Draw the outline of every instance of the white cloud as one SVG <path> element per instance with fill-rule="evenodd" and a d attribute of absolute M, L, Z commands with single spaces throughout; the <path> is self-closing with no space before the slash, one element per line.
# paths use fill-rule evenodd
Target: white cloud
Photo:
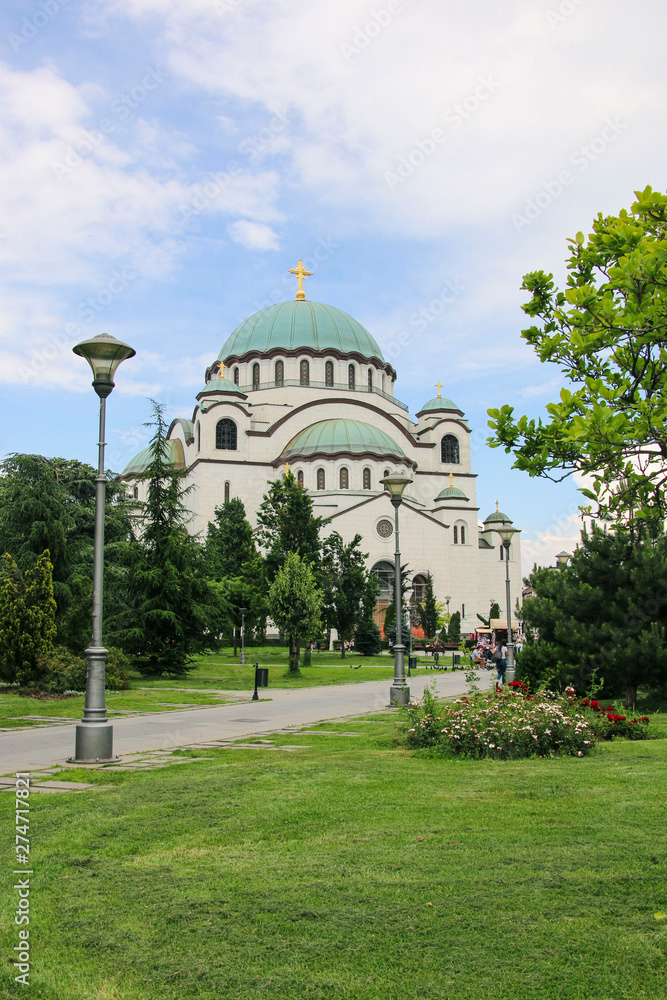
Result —
<path fill-rule="evenodd" d="M 556 566 L 556 554 L 562 551 L 573 552 L 580 540 L 583 521 L 580 515 L 570 512 L 557 519 L 544 531 L 538 532 L 534 538 L 527 537 L 522 533 L 521 539 L 522 573 L 525 578 L 532 570 L 534 565 L 543 566 Z"/>
<path fill-rule="evenodd" d="M 242 245 L 247 249 L 261 251 L 278 249 L 279 243 L 277 235 L 271 227 L 260 223 L 251 222 L 247 220 L 238 220 L 228 227 L 228 232 L 233 241 Z"/>

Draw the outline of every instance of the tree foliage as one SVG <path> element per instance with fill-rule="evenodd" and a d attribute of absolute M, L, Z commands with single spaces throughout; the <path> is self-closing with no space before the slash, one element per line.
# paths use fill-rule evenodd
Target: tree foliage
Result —
<path fill-rule="evenodd" d="M 308 564 L 295 552 L 288 552 L 283 566 L 278 571 L 269 591 L 268 602 L 270 615 L 279 629 L 290 636 L 290 671 L 298 671 L 299 659 L 299 650 L 301 641 L 309 641 L 319 635 L 322 625 L 321 619 L 322 599 L 313 574 Z"/>
<path fill-rule="evenodd" d="M 379 654 L 382 648 L 380 635 L 380 631 L 376 623 L 371 619 L 367 619 L 358 624 L 355 634 L 355 644 L 354 648 L 355 652 L 364 655 L 372 655 Z"/>
<path fill-rule="evenodd" d="M 241 624 L 245 622 L 246 632 L 255 629 L 262 631 L 265 625 L 267 612 L 266 597 L 266 579 L 264 563 L 256 548 L 252 527 L 246 517 L 245 508 L 241 500 L 234 498 L 215 508 L 215 520 L 209 523 L 205 548 L 207 571 L 211 578 L 220 584 L 218 590 L 227 602 L 230 610 L 230 622 L 235 656 L 240 638 Z"/>
<path fill-rule="evenodd" d="M 667 646 L 665 635 L 667 624 L 667 541 L 662 534 L 652 540 L 649 534 L 606 533 L 595 527 L 591 534 L 582 534 L 582 545 L 575 551 L 570 564 L 559 570 L 548 568 L 535 569 L 529 579 L 534 594 L 524 602 L 524 619 L 528 629 L 528 641 L 518 659 L 518 675 L 535 684 L 544 681 L 561 686 L 572 683 L 580 693 L 589 691 L 594 673 L 604 680 L 603 694 L 608 697 L 625 695 L 628 707 L 634 704 L 639 684 L 657 688 L 667 684 Z"/>
<path fill-rule="evenodd" d="M 357 534 L 347 546 L 338 532 L 333 532 L 323 541 L 322 560 L 317 576 L 323 592 L 323 619 L 328 626 L 336 628 L 341 644 L 341 657 L 345 657 L 345 641 L 351 639 L 359 622 L 370 619 L 377 595 L 377 581 L 375 576 L 366 569 L 365 562 L 367 555 L 360 551 L 361 535 Z"/>
<path fill-rule="evenodd" d="M 459 611 L 455 611 L 451 616 L 448 624 L 447 639 L 449 643 L 458 643 L 461 638 L 461 615 Z"/>
<path fill-rule="evenodd" d="M 419 616 L 426 638 L 432 639 L 436 636 L 440 617 L 437 603 L 435 599 L 432 576 L 429 571 L 427 575 L 424 601 L 422 605 L 418 605 Z"/>
<path fill-rule="evenodd" d="M 175 470 L 168 460 L 167 433 L 163 406 L 154 402 L 152 427 L 156 428 L 150 444 L 150 463 L 142 477 L 147 483 L 147 500 L 142 506 L 141 539 L 132 539 L 127 548 L 127 573 L 124 605 L 118 609 L 109 629 L 124 650 L 132 655 L 141 673 L 180 676 L 188 670 L 194 656 L 215 645 L 229 618 L 229 608 L 223 594 L 206 579 L 206 553 L 197 540 L 188 534 L 185 524 L 190 516 L 183 501 L 191 488 L 184 485 L 186 470 Z"/>
<path fill-rule="evenodd" d="M 581 231 L 571 242 L 566 290 L 557 290 L 550 274 L 538 271 L 525 275 L 522 287 L 532 295 L 523 310 L 538 322 L 521 333 L 543 362 L 557 363 L 570 386 L 562 389 L 559 400 L 548 405 L 548 420 L 515 417 L 511 406 L 488 410 L 494 434 L 488 443 L 514 453 L 514 468 L 558 481 L 575 473 L 584 473 L 591 483 L 583 491 L 595 513 L 621 524 L 633 519 L 665 518 L 667 508 L 667 196 L 646 187 L 629 210 L 622 210 L 618 216 L 598 216 L 587 239 Z"/>
<path fill-rule="evenodd" d="M 320 557 L 321 546 L 319 532 L 327 520 L 313 515 L 313 507 L 311 495 L 305 488 L 299 485 L 293 473 L 289 471 L 269 484 L 268 493 L 264 495 L 257 517 L 258 525 L 256 536 L 266 555 L 267 578 L 271 582 L 290 552 L 298 554 L 303 561 L 310 565 L 317 563 Z"/>
<path fill-rule="evenodd" d="M 39 673 L 38 657 L 51 652 L 56 634 L 56 604 L 53 594 L 52 569 L 48 550 L 39 555 L 33 566 L 22 574 L 13 558 L 8 554 L 4 554 L 0 562 L 0 676 L 3 681 L 23 686 L 35 682 Z"/>

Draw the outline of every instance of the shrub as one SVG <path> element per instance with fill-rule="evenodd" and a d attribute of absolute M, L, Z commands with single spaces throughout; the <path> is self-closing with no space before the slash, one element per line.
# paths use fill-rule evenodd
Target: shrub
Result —
<path fill-rule="evenodd" d="M 430 747 L 443 754 L 475 758 L 514 759 L 535 756 L 542 757 L 560 755 L 584 756 L 591 752 L 595 742 L 595 731 L 585 716 L 568 705 L 567 701 L 548 694 L 528 695 L 511 691 L 504 693 L 462 698 L 454 703 L 442 704 L 427 690 L 421 703 L 412 703 L 408 709 L 410 725 L 407 735 L 408 745 L 415 748 Z"/>
<path fill-rule="evenodd" d="M 597 699 L 584 699 L 578 704 L 588 710 L 589 716 L 592 712 L 592 725 L 598 738 L 604 740 L 611 740 L 615 738 L 623 738 L 631 740 L 640 740 L 648 738 L 648 728 L 649 718 L 646 716 L 629 718 L 624 715 L 620 715 L 615 712 L 613 706 L 609 705 L 603 708 Z"/>
<path fill-rule="evenodd" d="M 55 693 L 63 693 L 67 691 L 84 692 L 86 687 L 87 665 L 85 658 L 76 656 L 65 647 L 59 646 L 50 653 L 38 657 L 39 675 L 35 683 L 39 689 Z M 128 659 L 122 650 L 112 647 L 108 651 L 105 670 L 105 688 L 109 690 L 123 690 L 130 686 L 127 676 Z"/>
<path fill-rule="evenodd" d="M 355 640 L 355 652 L 365 655 L 372 655 L 380 653 L 382 649 L 379 629 L 375 622 L 371 621 L 367 621 L 359 624 L 356 631 Z"/>

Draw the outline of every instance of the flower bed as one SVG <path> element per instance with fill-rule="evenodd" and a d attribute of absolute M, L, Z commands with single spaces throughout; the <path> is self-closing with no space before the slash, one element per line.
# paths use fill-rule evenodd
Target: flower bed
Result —
<path fill-rule="evenodd" d="M 594 728 L 599 739 L 610 740 L 617 737 L 633 740 L 639 740 L 648 738 L 648 724 L 650 719 L 646 716 L 629 718 L 624 715 L 617 714 L 612 706 L 601 707 L 597 699 L 583 699 L 579 703 L 582 707 L 587 708 L 598 717 L 595 719 Z"/>
<path fill-rule="evenodd" d="M 596 737 L 592 721 L 562 698 L 546 693 L 529 696 L 515 686 L 513 690 L 503 693 L 461 699 L 447 704 L 438 702 L 427 688 L 422 702 L 411 704 L 408 709 L 410 722 L 407 737 L 408 744 L 415 748 L 429 747 L 441 753 L 476 758 L 514 759 L 536 756 L 542 757 L 560 755 L 586 756 L 593 748 Z"/>

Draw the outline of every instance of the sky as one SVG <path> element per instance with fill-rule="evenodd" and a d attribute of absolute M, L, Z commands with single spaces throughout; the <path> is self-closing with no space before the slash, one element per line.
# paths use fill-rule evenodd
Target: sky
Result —
<path fill-rule="evenodd" d="M 415 414 L 441 383 L 470 421 L 481 518 L 499 505 L 521 530 L 524 567 L 553 564 L 555 553 L 577 544 L 581 498 L 572 480 L 556 485 L 512 470 L 512 456 L 487 446 L 487 408 L 508 404 L 531 416 L 541 416 L 564 382 L 557 367 L 540 363 L 520 335 L 527 324 L 522 275 L 541 268 L 563 283 L 569 239 L 601 213 L 614 215 L 648 184 L 664 191 L 667 137 L 664 126 L 667 10 L 655 0 L 633 5 L 614 0 L 378 0 L 14 0 L 0 9 L 0 407 L 0 454 L 32 452 L 96 462 L 96 400 L 87 364 L 70 351 L 75 342 L 105 331 L 130 343 L 138 353 L 119 369 L 107 417 L 108 466 L 118 472 L 149 440 L 150 397 L 165 404 L 167 417 L 190 417 L 205 371 L 237 324 L 262 307 L 294 297 L 293 268 L 300 257 L 314 274 L 306 282 L 307 297 L 346 310 L 367 327 L 397 371 L 396 394 Z"/>

